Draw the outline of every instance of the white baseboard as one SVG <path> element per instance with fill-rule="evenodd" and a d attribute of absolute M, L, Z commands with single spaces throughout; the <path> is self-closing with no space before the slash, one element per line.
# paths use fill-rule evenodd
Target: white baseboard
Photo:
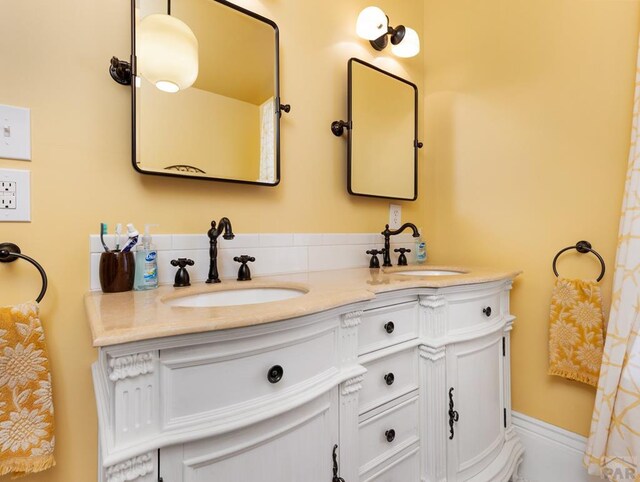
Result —
<path fill-rule="evenodd" d="M 597 482 L 602 480 L 597 477 L 589 476 L 581 461 L 586 447 L 586 438 L 574 433 L 517 412 L 512 412 L 512 421 L 524 447 L 524 459 L 519 469 L 518 477 L 514 477 L 514 481 L 523 482 Z"/>

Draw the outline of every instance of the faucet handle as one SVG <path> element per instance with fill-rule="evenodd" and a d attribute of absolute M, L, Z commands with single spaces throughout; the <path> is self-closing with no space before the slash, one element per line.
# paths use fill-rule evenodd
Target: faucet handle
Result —
<path fill-rule="evenodd" d="M 371 249 L 373 250 L 367 250 L 366 253 L 372 256 L 370 262 L 369 268 L 373 269 L 376 268 L 380 268 L 379 260 L 378 260 L 377 256 L 378 254 L 382 254 L 384 253 L 384 249 L 380 250 L 376 249 Z"/>
<path fill-rule="evenodd" d="M 186 266 L 194 266 L 194 261 L 190 259 L 184 258 L 180 258 L 171 260 L 170 264 L 175 267 L 180 267 L 176 273 L 173 287 L 183 287 L 190 286 L 190 278 L 189 274 L 186 269 Z"/>
<path fill-rule="evenodd" d="M 256 258 L 248 255 L 242 255 L 233 258 L 234 261 L 241 263 L 238 273 L 237 281 L 246 281 L 251 280 L 251 275 L 250 270 L 247 264 L 249 262 L 254 262 Z"/>
<path fill-rule="evenodd" d="M 393 251 L 401 254 L 398 258 L 398 266 L 407 266 L 407 259 L 405 255 L 405 253 L 407 253 L 411 252 L 411 249 L 403 248 L 397 248 Z"/>

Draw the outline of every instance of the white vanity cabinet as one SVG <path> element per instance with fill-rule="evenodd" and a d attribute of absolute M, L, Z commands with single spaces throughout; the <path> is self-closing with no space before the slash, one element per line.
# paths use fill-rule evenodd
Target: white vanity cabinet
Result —
<path fill-rule="evenodd" d="M 507 482 L 522 458 L 522 447 L 511 426 L 510 407 L 509 333 L 514 318 L 509 313 L 510 278 L 483 283 L 433 288 L 413 288 L 381 293 L 372 299 L 292 319 L 244 327 L 103 346 L 93 370 L 100 426 L 100 482 L 331 482 L 335 471 L 347 482 Z"/>
<path fill-rule="evenodd" d="M 143 482 L 192 482 L 221 480 L 227 482 L 330 481 L 333 473 L 332 449 L 339 443 L 339 404 L 341 399 L 349 402 L 352 385 L 360 380 L 365 370 L 355 362 L 355 346 L 347 347 L 350 336 L 349 318 L 332 311 L 270 324 L 148 340 L 101 348 L 99 360 L 93 367 L 100 426 L 100 482 L 138 481 Z"/>
<path fill-rule="evenodd" d="M 510 480 L 521 460 L 522 447 L 511 426 L 509 350 L 509 334 L 514 319 L 509 312 L 510 279 L 496 282 L 464 285 L 435 289 L 406 290 L 380 295 L 362 315 L 359 363 L 367 368 L 360 397 L 359 428 L 359 477 L 360 482 L 453 481 L 497 482 Z M 390 373 L 394 377 L 391 385 L 384 387 Z"/>

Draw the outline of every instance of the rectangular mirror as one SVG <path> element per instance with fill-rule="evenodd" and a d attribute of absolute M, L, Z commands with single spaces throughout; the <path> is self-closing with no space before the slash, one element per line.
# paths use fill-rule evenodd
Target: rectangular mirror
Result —
<path fill-rule="evenodd" d="M 421 145 L 417 140 L 418 91 L 415 84 L 358 59 L 353 58 L 348 61 L 349 128 L 348 133 L 348 190 L 350 194 L 404 200 L 417 200 L 417 149 Z"/>
<path fill-rule="evenodd" d="M 278 30 L 275 22 L 223 0 L 132 0 L 132 49 L 135 54 L 133 92 L 133 164 L 135 169 L 144 174 L 179 176 L 274 186 L 280 180 L 280 120 Z M 150 26 L 155 17 L 173 22 L 178 18 L 197 39 L 197 65 L 191 77 L 196 79 L 191 85 L 172 93 L 161 90 L 163 78 L 154 69 L 153 49 L 159 50 L 162 63 L 174 56 L 182 66 L 179 70 L 184 75 L 194 69 L 184 68 L 185 56 L 184 38 L 172 31 L 169 43 L 161 44 L 159 38 L 166 26 Z M 179 82 L 168 86 L 177 89 Z"/>

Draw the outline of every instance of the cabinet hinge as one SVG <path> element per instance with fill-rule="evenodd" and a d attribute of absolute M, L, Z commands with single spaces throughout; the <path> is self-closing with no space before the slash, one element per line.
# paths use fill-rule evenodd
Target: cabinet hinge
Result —
<path fill-rule="evenodd" d="M 506 355 L 506 338 L 504 337 L 502 337 L 502 349 L 503 357 L 507 356 Z"/>
<path fill-rule="evenodd" d="M 503 420 L 504 428 L 508 427 L 507 426 L 507 411 L 505 407 L 503 410 Z"/>

